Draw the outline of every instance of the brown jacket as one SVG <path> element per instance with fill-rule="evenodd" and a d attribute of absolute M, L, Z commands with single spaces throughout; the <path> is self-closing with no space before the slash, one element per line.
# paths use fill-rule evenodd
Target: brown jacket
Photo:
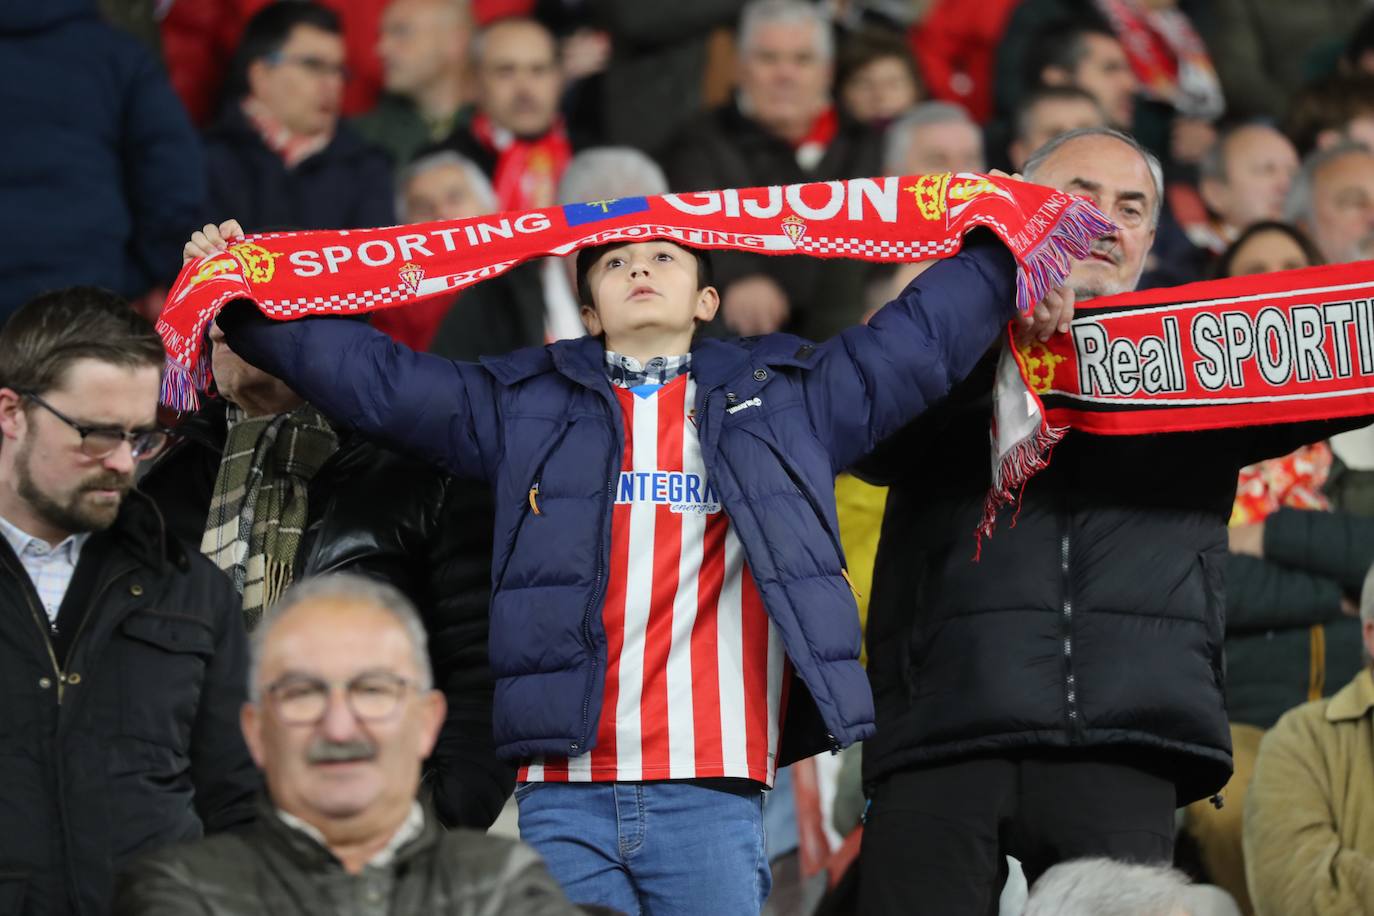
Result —
<path fill-rule="evenodd" d="M 1247 879 L 1257 916 L 1347 916 L 1374 912 L 1374 680 L 1366 668 L 1335 696 L 1300 706 L 1286 713 L 1262 741 L 1246 803 L 1243 835 Z"/>

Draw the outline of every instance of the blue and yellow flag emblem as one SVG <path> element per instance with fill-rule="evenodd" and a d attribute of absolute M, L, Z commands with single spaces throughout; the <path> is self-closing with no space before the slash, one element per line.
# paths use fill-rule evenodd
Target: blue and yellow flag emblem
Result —
<path fill-rule="evenodd" d="M 648 198 L 640 196 L 616 199 L 602 200 L 566 205 L 562 207 L 569 226 L 575 226 L 646 211 L 650 208 Z"/>

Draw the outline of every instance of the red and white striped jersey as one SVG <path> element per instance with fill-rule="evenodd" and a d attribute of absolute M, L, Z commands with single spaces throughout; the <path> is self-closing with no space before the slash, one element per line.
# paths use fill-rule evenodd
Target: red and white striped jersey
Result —
<path fill-rule="evenodd" d="M 603 609 L 608 661 L 603 705 L 594 750 L 579 757 L 537 759 L 520 768 L 521 781 L 620 781 L 736 777 L 772 785 L 787 682 L 787 661 L 778 632 L 766 612 L 737 537 L 706 473 L 692 412 L 696 383 L 685 373 L 664 385 L 614 390 L 624 416 L 626 440 L 613 513 L 610 566 Z"/>

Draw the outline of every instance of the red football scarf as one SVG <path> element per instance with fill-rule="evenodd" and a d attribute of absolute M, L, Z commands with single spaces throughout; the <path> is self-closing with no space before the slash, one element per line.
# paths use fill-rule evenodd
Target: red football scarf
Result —
<path fill-rule="evenodd" d="M 1005 351 L 998 369 L 995 403 L 995 484 L 980 532 L 990 534 L 998 507 L 1008 504 L 1033 473 L 1047 463 L 1049 449 L 1071 428 L 1097 434 L 1132 435 L 1296 422 L 1374 414 L 1374 261 L 1212 281 L 1080 302 L 1070 333 Z"/>
<path fill-rule="evenodd" d="M 565 256 L 584 246 L 665 238 L 694 247 L 895 262 L 951 256 L 972 226 L 987 226 L 1006 243 L 1018 260 L 1018 304 L 1024 311 L 1065 278 L 1071 265 L 1110 224 L 1090 203 L 1054 190 L 1009 179 L 949 173 L 609 200 L 464 220 L 377 229 L 266 234 L 249 237 L 184 267 L 157 325 L 170 355 L 162 389 L 165 403 L 190 410 L 211 379 L 203 338 L 216 311 L 231 300 L 248 299 L 273 319 L 367 312 L 444 296 L 543 255 Z M 998 371 L 994 425 L 994 485 L 981 531 L 990 533 L 999 507 L 1010 502 L 1070 427 L 1097 434 L 1149 434 L 1374 414 L 1374 261 L 1196 284 L 1081 302 L 1071 332 L 1019 348 L 1007 346 Z"/>
<path fill-rule="evenodd" d="M 502 210 L 526 210 L 554 200 L 557 184 L 572 156 L 572 148 L 561 119 L 543 136 L 533 139 L 522 139 L 494 125 L 486 115 L 480 113 L 473 117 L 470 129 L 476 139 L 495 153 L 497 158 L 493 174 L 493 186 Z"/>
<path fill-rule="evenodd" d="M 207 325 L 221 306 L 234 299 L 248 298 L 270 317 L 286 319 L 308 315 L 355 314 L 447 295 L 542 255 L 566 255 L 584 246 L 665 238 L 694 247 L 895 262 L 947 257 L 958 251 L 963 234 L 975 226 L 987 226 L 1005 242 L 1018 260 L 1018 303 L 1025 311 L 1066 276 L 1073 259 L 1086 256 L 1091 242 L 1112 226 L 1089 202 L 1042 186 L 967 173 L 823 182 L 788 186 L 626 198 L 462 220 L 374 229 L 261 234 L 231 244 L 227 251 L 187 264 L 170 294 L 157 327 L 169 349 L 169 370 L 164 379 L 164 401 L 180 409 L 190 409 L 210 379 L 203 343 Z"/>

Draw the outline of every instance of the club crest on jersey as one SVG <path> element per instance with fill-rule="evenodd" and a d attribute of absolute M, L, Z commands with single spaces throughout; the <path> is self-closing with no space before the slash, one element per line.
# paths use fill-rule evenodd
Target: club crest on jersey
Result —
<path fill-rule="evenodd" d="M 678 514 L 690 514 L 713 515 L 721 511 L 720 501 L 712 484 L 700 474 L 678 471 L 621 471 L 616 492 L 616 504 L 650 503 L 668 506 L 671 512 Z"/>

